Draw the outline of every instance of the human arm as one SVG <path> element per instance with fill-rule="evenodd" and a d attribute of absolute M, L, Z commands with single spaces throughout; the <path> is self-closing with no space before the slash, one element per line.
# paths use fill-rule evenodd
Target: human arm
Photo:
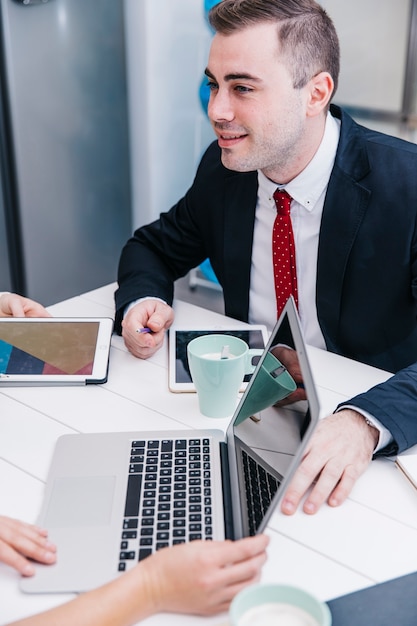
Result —
<path fill-rule="evenodd" d="M 399 454 L 417 443 L 417 422 L 416 418 L 417 400 L 417 362 L 399 371 L 384 382 L 373 387 L 366 392 L 358 395 L 342 404 L 353 405 L 376 418 L 392 435 L 392 442 L 385 448 L 377 452 L 375 456 Z"/>
<path fill-rule="evenodd" d="M 303 506 L 305 512 L 314 513 L 326 500 L 330 506 L 337 506 L 345 500 L 357 479 L 365 470 L 373 456 L 390 455 L 399 453 L 417 443 L 417 422 L 415 418 L 417 403 L 417 362 L 379 384 L 340 405 L 337 413 L 320 421 L 308 447 L 302 463 L 294 476 L 282 502 L 282 511 L 289 514 L 295 511 L 307 491 L 319 477 Z M 357 407 L 358 411 L 363 411 L 375 417 L 392 434 L 392 440 L 389 445 L 373 454 L 379 435 L 378 431 L 369 425 L 360 413 L 343 408 L 346 404 Z"/>
<path fill-rule="evenodd" d="M 166 330 L 170 327 L 174 319 L 174 310 L 168 305 L 161 301 L 149 298 L 138 303 L 128 310 L 122 322 L 122 334 L 127 348 L 134 356 L 144 359 L 148 358 L 158 350 L 162 346 Z M 148 328 L 153 332 L 139 332 L 144 328 Z"/>
<path fill-rule="evenodd" d="M 159 612 L 175 612 L 205 615 L 211 615 L 226 610 L 234 596 L 245 586 L 257 581 L 266 558 L 267 536 L 259 535 L 234 542 L 212 542 L 196 541 L 161 550 L 141 562 L 128 572 L 108 584 L 93 591 L 82 594 L 70 602 L 33 617 L 14 622 L 12 626 L 74 626 L 128 626 Z"/>
<path fill-rule="evenodd" d="M 26 298 L 17 294 L 9 293 L 0 293 L 0 317 L 50 317 L 50 315 L 42 305 L 28 298 Z"/>
<path fill-rule="evenodd" d="M 177 212 L 184 210 L 185 201 L 181 201 L 169 212 L 161 215 L 159 220 L 136 231 L 123 248 L 119 263 L 118 276 L 118 288 L 115 293 L 115 331 L 123 335 L 126 341 L 123 322 L 130 312 L 129 308 L 133 302 L 144 299 L 149 300 L 154 299 L 163 301 L 167 307 L 171 306 L 173 301 L 175 280 L 183 276 L 191 269 L 199 264 L 205 257 L 204 252 L 200 252 L 198 256 L 190 255 L 193 237 L 190 233 L 186 234 L 177 228 L 178 221 L 176 217 Z M 131 336 L 126 345 L 136 356 L 136 343 Z M 146 309 L 142 305 L 142 315 L 146 326 Z M 187 217 L 182 217 L 184 223 Z"/>
<path fill-rule="evenodd" d="M 56 559 L 56 548 L 48 539 L 48 534 L 46 530 L 30 524 L 8 517 L 0 516 L 0 561 L 14 568 L 23 576 L 32 576 L 35 572 L 35 568 L 29 559 L 42 563 L 49 564 L 54 563 Z"/>
<path fill-rule="evenodd" d="M 209 197 L 207 192 L 201 192 L 195 180 L 192 188 L 169 211 L 161 213 L 158 220 L 137 229 L 123 247 L 118 265 L 118 288 L 115 294 L 116 313 L 115 318 L 115 331 L 121 333 L 121 323 L 124 316 L 125 308 L 138 299 L 150 297 L 159 298 L 171 306 L 174 294 L 174 282 L 203 261 L 209 255 L 204 245 L 209 232 L 207 226 L 202 225 L 199 218 L 205 209 L 202 193 Z M 209 216 L 210 211 L 205 210 Z"/>
<path fill-rule="evenodd" d="M 373 457 L 373 453 L 378 441 L 379 433 L 377 429 L 369 425 L 362 415 L 351 409 L 345 409 L 323 419 L 319 423 L 307 447 L 302 461 L 287 489 L 281 505 L 282 513 L 291 514 L 295 512 L 304 496 L 311 487 L 311 490 L 303 505 L 303 512 L 310 514 L 315 514 L 322 504 L 327 501 L 330 506 L 339 506 L 347 498 L 359 476 L 365 471 Z"/>
<path fill-rule="evenodd" d="M 166 213 L 162 213 L 158 220 L 135 231 L 122 250 L 118 271 L 118 288 L 115 294 L 115 331 L 121 335 L 121 324 L 126 306 L 142 297 L 157 297 L 172 305 L 175 281 L 208 258 L 223 290 L 226 316 L 248 322 L 249 292 L 253 230 L 257 193 L 257 172 L 238 173 L 227 169 L 222 165 L 219 146 L 214 142 L 208 149 L 203 157 L 192 185 L 183 198 Z"/>

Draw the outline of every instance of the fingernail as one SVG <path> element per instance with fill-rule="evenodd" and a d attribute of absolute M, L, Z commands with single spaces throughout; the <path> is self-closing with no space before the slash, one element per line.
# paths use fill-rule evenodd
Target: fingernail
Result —
<path fill-rule="evenodd" d="M 34 575 L 35 571 L 35 568 L 29 563 L 26 565 L 25 565 L 22 571 L 22 575 L 25 576 L 30 576 Z"/>
<path fill-rule="evenodd" d="M 55 553 L 51 552 L 47 551 L 49 552 L 45 552 L 44 556 L 44 560 L 47 562 L 54 562 L 56 558 L 56 557 Z"/>
<path fill-rule="evenodd" d="M 284 513 L 291 514 L 293 513 L 295 509 L 294 505 L 291 501 L 285 500 L 283 500 L 282 506 L 282 510 Z"/>
<path fill-rule="evenodd" d="M 316 511 L 316 507 L 313 503 L 309 502 L 306 502 L 304 506 L 304 512 L 308 514 L 314 514 Z"/>

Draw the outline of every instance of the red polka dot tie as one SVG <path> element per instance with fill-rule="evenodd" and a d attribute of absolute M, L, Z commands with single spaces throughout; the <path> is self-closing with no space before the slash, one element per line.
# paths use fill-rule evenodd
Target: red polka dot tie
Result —
<path fill-rule="evenodd" d="M 278 190 L 273 195 L 276 204 L 277 212 L 273 228 L 272 241 L 273 263 L 274 276 L 277 307 L 277 318 L 279 317 L 290 295 L 292 295 L 298 307 L 298 301 L 295 246 L 290 214 L 291 197 L 286 191 Z"/>

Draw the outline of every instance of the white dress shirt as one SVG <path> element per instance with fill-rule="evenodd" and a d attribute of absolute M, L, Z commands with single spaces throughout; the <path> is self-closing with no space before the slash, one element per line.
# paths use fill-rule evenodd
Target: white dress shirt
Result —
<path fill-rule="evenodd" d="M 306 343 L 323 349 L 327 348 L 318 323 L 315 297 L 319 232 L 325 196 L 337 149 L 340 131 L 340 122 L 328 113 L 323 138 L 318 150 L 309 164 L 299 175 L 286 185 L 285 189 L 293 199 L 291 205 L 291 218 L 295 240 L 299 311 L 300 318 Z M 265 324 L 271 332 L 276 322 L 276 306 L 275 297 L 270 296 L 275 293 L 272 258 L 272 232 L 276 214 L 276 208 L 273 194 L 279 185 L 268 179 L 262 172 L 258 171 L 258 196 L 256 210 L 251 269 L 249 319 L 250 323 Z"/>

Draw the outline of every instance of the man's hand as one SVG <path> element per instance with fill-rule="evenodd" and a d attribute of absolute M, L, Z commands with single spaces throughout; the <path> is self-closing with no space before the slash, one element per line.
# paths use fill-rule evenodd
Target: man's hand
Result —
<path fill-rule="evenodd" d="M 367 423 L 362 415 L 351 409 L 345 409 L 320 421 L 312 438 L 307 447 L 305 455 L 301 464 L 288 487 L 281 505 L 282 512 L 289 515 L 295 512 L 302 498 L 311 486 L 314 485 L 303 506 L 303 512 L 314 515 L 324 502 L 334 507 L 342 504 L 351 491 L 355 482 L 365 470 L 370 462 L 379 437 L 379 431 Z"/>
<path fill-rule="evenodd" d="M 271 351 L 273 354 L 287 370 L 297 385 L 297 389 L 282 400 L 276 403 L 276 406 L 280 407 L 300 401 L 306 400 L 306 395 L 303 383 L 303 379 L 298 357 L 297 352 L 293 349 L 283 345 L 279 345 L 274 347 Z"/>
<path fill-rule="evenodd" d="M 129 310 L 122 322 L 122 334 L 127 348 L 133 355 L 139 358 L 146 359 L 153 355 L 161 346 L 163 342 L 166 330 L 171 326 L 174 319 L 174 311 L 170 306 L 158 300 L 147 299 L 139 303 Z M 139 332 L 144 328 L 149 328 L 151 332 Z"/>

